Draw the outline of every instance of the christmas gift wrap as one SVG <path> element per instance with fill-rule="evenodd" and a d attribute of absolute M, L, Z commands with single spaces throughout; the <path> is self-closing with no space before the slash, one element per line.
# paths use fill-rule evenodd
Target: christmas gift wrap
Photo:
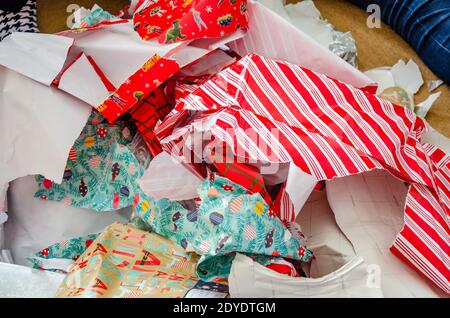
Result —
<path fill-rule="evenodd" d="M 142 176 L 144 171 L 133 153 L 127 146 L 132 141 L 135 129 L 132 124 L 124 121 L 117 121 L 114 125 L 107 124 L 101 114 L 93 112 L 85 127 L 69 152 L 66 168 L 64 172 L 62 184 L 58 184 L 47 179 L 43 176 L 36 176 L 39 189 L 34 196 L 46 200 L 53 200 L 79 207 L 94 209 L 101 212 L 115 210 L 133 205 L 135 198 L 139 196 L 140 189 L 136 180 Z"/>
<path fill-rule="evenodd" d="M 195 267 L 198 257 L 195 253 L 187 253 L 179 246 L 155 233 L 150 233 L 116 222 L 107 227 L 69 269 L 69 273 L 57 291 L 56 297 L 120 297 L 127 298 L 150 297 L 183 297 L 188 291 L 194 287 L 199 280 L 195 274 Z"/>
<path fill-rule="evenodd" d="M 44 264 L 45 260 L 63 259 L 76 261 L 92 243 L 96 239 L 99 234 L 89 234 L 89 235 L 78 237 L 73 238 L 56 243 L 46 247 L 37 252 L 31 257 L 27 258 L 31 263 L 33 268 L 38 269 L 54 271 L 60 271 L 62 269 L 52 268 L 52 262 L 47 262 L 47 264 Z"/>
<path fill-rule="evenodd" d="M 218 38 L 235 32 L 241 29 L 247 29 L 247 5 L 245 0 L 194 0 L 148 1 L 141 1 L 137 6 L 137 10 L 133 17 L 134 29 L 144 40 L 148 40 L 157 38 L 160 43 L 171 43 L 206 38 Z"/>
<path fill-rule="evenodd" d="M 114 122 L 121 116 L 138 104 L 156 89 L 164 82 L 179 70 L 179 64 L 175 61 L 171 59 L 167 59 L 155 54 L 138 69 L 135 73 L 128 77 L 126 81 L 121 85 L 106 99 L 99 105 L 95 108 L 107 118 L 110 123 Z"/>
<path fill-rule="evenodd" d="M 199 188 L 196 207 L 190 210 L 185 208 L 175 201 L 165 199 L 157 200 L 144 194 L 136 208 L 136 214 L 156 232 L 180 245 L 187 251 L 194 251 L 201 256 L 197 268 L 197 274 L 202 280 L 209 281 L 228 277 L 235 252 L 240 252 L 250 254 L 260 254 L 262 258 L 279 257 L 284 257 L 305 262 L 309 261 L 313 255 L 306 247 L 306 240 L 298 229 L 289 229 L 268 206 L 259 193 L 249 194 L 248 190 L 227 179 L 211 173 Z"/>

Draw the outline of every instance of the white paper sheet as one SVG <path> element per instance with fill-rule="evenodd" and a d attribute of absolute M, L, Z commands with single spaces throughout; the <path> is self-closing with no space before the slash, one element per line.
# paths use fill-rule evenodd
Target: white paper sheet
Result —
<path fill-rule="evenodd" d="M 31 174 L 42 174 L 53 181 L 61 183 L 69 151 L 84 126 L 91 111 L 91 107 L 85 103 L 53 87 L 49 87 L 4 67 L 0 66 L 0 201 L 4 200 L 8 182 L 20 177 Z"/>
<path fill-rule="evenodd" d="M 436 89 L 444 83 L 442 80 L 438 79 L 436 80 L 428 80 L 427 83 L 428 92 L 431 92 Z"/>
<path fill-rule="evenodd" d="M 87 56 L 91 56 L 114 86 L 118 87 L 125 82 L 127 78 L 136 72 L 148 60 L 155 54 L 165 57 L 171 52 L 183 47 L 187 44 L 183 42 L 166 45 L 160 44 L 155 41 L 143 41 L 133 28 L 132 21 L 128 23 L 119 24 L 107 26 L 97 29 L 80 33 L 75 33 L 68 31 L 60 33 L 75 40 L 73 49 L 70 56 L 74 56 L 80 52 L 84 52 Z"/>
<path fill-rule="evenodd" d="M 110 224 L 116 221 L 126 223 L 131 215 L 131 207 L 113 212 L 104 212 L 100 213 L 95 211 L 67 205 L 63 203 L 38 199 L 34 198 L 34 194 L 37 189 L 37 185 L 33 176 L 29 176 L 13 181 L 9 191 L 9 204 L 8 221 L 4 224 L 5 238 L 5 246 L 11 250 L 16 264 L 30 266 L 26 258 L 46 247 L 52 244 L 57 243 L 72 238 L 100 232 Z"/>
<path fill-rule="evenodd" d="M 367 173 L 336 179 L 327 183 L 327 195 L 330 206 L 335 215 L 336 221 L 343 232 L 353 245 L 357 256 L 363 257 L 367 264 L 380 269 L 380 281 L 383 292 L 386 297 L 444 297 L 443 292 L 390 252 L 389 248 L 404 224 L 403 211 L 407 190 L 405 184 L 384 171 L 375 170 Z"/>
<path fill-rule="evenodd" d="M 0 44 L 0 64 L 8 68 L 46 85 L 49 86 L 64 66 L 68 52 L 73 43 L 73 39 L 66 37 L 56 35 L 39 33 L 28 33 L 14 33 L 3 40 Z"/>
<path fill-rule="evenodd" d="M 178 201 L 191 199 L 198 196 L 198 187 L 201 185 L 202 181 L 179 162 L 173 158 L 167 152 L 162 152 L 155 157 L 150 163 L 142 178 L 137 181 L 145 193 L 158 199 L 165 198 Z"/>
<path fill-rule="evenodd" d="M 60 80 L 58 88 L 74 96 L 76 96 L 91 106 L 96 107 L 102 103 L 110 94 L 100 78 L 87 58 L 86 55 L 82 54 L 79 59 L 74 62 L 63 74 Z"/>
<path fill-rule="evenodd" d="M 52 272 L 35 270 L 27 267 L 3 263 L 0 263 L 0 289 L 0 298 L 45 298 L 54 297 L 55 294 L 65 276 L 66 275 Z"/>
<path fill-rule="evenodd" d="M 300 211 L 305 203 L 308 199 L 318 181 L 311 175 L 306 173 L 295 165 L 291 164 L 290 166 L 286 184 L 286 192 L 288 193 L 293 205 L 296 212 Z"/>
<path fill-rule="evenodd" d="M 319 72 L 357 87 L 364 87 L 372 84 L 372 81 L 366 76 L 355 68 L 332 53 L 328 49 L 324 48 L 313 39 L 290 23 L 258 2 L 248 0 L 249 28 L 245 36 L 241 39 L 227 44 L 234 51 L 243 56 L 249 53 L 255 53 L 269 58 L 278 59 L 303 66 L 315 71 Z"/>

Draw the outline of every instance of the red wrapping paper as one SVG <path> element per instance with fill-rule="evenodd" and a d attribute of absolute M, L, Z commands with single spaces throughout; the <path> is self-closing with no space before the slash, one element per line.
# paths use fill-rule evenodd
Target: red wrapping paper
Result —
<path fill-rule="evenodd" d="M 157 38 L 160 43 L 172 43 L 203 38 L 218 38 L 234 32 L 240 29 L 246 29 L 248 24 L 247 17 L 247 8 L 245 0 L 169 0 L 166 1 L 150 0 L 143 1 L 138 2 L 138 8 L 133 17 L 133 22 L 136 32 L 145 40 Z"/>
<path fill-rule="evenodd" d="M 142 66 L 142 67 L 131 76 L 108 98 L 101 104 L 95 108 L 102 113 L 109 122 L 112 123 L 119 117 L 146 98 L 146 97 L 170 77 L 179 70 L 179 65 L 173 60 L 162 58 L 156 54 Z"/>

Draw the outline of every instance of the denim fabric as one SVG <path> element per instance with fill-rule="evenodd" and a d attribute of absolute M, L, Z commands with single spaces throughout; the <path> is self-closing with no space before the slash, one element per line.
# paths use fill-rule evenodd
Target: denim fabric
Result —
<path fill-rule="evenodd" d="M 450 0 L 348 0 L 364 9 L 371 4 L 378 4 L 381 9 L 381 19 L 389 25 L 411 45 L 429 68 L 441 79 L 450 85 Z"/>

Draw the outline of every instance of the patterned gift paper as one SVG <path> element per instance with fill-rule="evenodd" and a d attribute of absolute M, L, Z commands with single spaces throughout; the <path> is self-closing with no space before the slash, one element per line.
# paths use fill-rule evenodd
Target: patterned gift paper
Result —
<path fill-rule="evenodd" d="M 163 58 L 156 54 L 155 54 L 139 69 L 133 74 L 102 103 L 95 108 L 104 115 L 110 123 L 112 123 L 132 108 L 138 104 L 175 73 L 179 70 L 179 66 L 175 60 Z"/>
<path fill-rule="evenodd" d="M 74 265 L 70 268 L 67 276 L 61 285 L 57 293 L 56 297 L 120 297 L 127 298 L 150 297 L 183 297 L 189 289 L 193 288 L 199 280 L 195 274 L 195 266 L 198 256 L 193 253 L 186 253 L 183 249 L 172 242 L 154 233 L 150 233 L 125 225 L 116 222 L 106 228 L 79 258 Z"/>
<path fill-rule="evenodd" d="M 142 0 L 137 6 L 138 10 L 133 17 L 134 28 L 139 35 L 145 40 L 157 38 L 160 43 L 170 43 L 205 38 L 218 38 L 234 32 L 240 29 L 246 29 L 248 24 L 247 17 L 247 4 L 245 0 L 166 0 L 168 1 L 156 0 L 146 1 Z"/>
<path fill-rule="evenodd" d="M 197 276 L 206 281 L 228 277 L 232 260 L 236 251 L 250 254 L 260 254 L 267 257 L 274 256 L 306 261 L 310 260 L 312 254 L 306 247 L 306 242 L 300 231 L 291 231 L 277 218 L 275 213 L 269 209 L 267 204 L 259 193 L 253 194 L 248 194 L 246 189 L 224 178 L 212 174 L 203 182 L 199 190 L 198 206 L 191 210 L 184 209 L 180 204 L 165 199 L 159 200 L 143 195 L 136 209 L 137 214 L 151 227 L 153 231 L 177 243 L 188 251 L 194 251 L 198 254 L 202 255 L 197 266 Z"/>
<path fill-rule="evenodd" d="M 172 108 L 172 105 L 164 93 L 164 91 L 161 86 L 140 101 L 140 103 L 133 107 L 130 111 L 130 115 L 144 139 L 151 154 L 155 156 L 161 152 L 161 148 L 157 139 L 153 131 L 156 124 L 159 120 L 163 120 L 170 112 Z"/>
<path fill-rule="evenodd" d="M 427 128 L 423 120 L 408 109 L 391 103 L 362 90 L 299 66 L 250 54 L 219 73 L 183 99 L 155 130 L 163 149 L 182 160 L 185 147 L 191 147 L 189 140 L 192 132 L 215 119 L 209 130 L 211 140 L 225 141 L 235 153 L 248 160 L 258 160 L 264 162 L 291 162 L 319 181 L 352 175 L 376 169 L 383 169 L 410 184 L 405 207 L 405 225 L 393 244 L 390 250 L 445 291 L 450 293 L 450 247 L 450 228 L 449 224 L 450 206 L 450 157 L 436 147 L 422 141 L 422 135 Z M 296 214 L 285 216 L 291 221 Z M 189 122 L 183 122 L 186 117 L 190 118 Z"/>
<path fill-rule="evenodd" d="M 34 254 L 34 256 L 38 258 L 31 257 L 27 259 L 32 263 L 32 267 L 38 269 L 42 269 L 42 262 L 37 258 L 50 259 L 71 259 L 75 261 L 79 258 L 98 236 L 98 234 L 91 234 L 82 237 L 78 237 L 63 241 L 49 246 Z"/>
<path fill-rule="evenodd" d="M 140 192 L 140 188 L 136 180 L 142 176 L 144 171 L 131 151 L 126 145 L 132 141 L 135 129 L 133 125 L 125 121 L 118 121 L 113 125 L 107 124 L 101 114 L 94 111 L 83 130 L 70 151 L 62 183 L 58 185 L 42 176 L 36 176 L 39 189 L 34 196 L 44 199 L 53 200 L 80 207 L 93 209 L 101 212 L 115 210 L 130 206 L 137 201 Z"/>

